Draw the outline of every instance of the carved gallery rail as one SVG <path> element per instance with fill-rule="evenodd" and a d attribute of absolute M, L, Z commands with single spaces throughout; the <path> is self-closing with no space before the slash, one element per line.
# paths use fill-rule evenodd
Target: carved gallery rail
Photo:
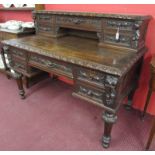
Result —
<path fill-rule="evenodd" d="M 135 89 L 137 88 L 139 75 L 144 54 L 147 50 L 145 46 L 145 36 L 150 16 L 140 16 L 118 15 L 99 14 L 93 13 L 81 13 L 63 12 L 41 11 L 33 13 L 37 32 L 35 36 L 29 37 L 25 37 L 21 39 L 15 39 L 3 41 L 3 49 L 10 59 L 10 65 L 16 72 L 19 77 L 17 82 L 22 98 L 24 97 L 24 92 L 21 79 L 22 75 L 30 77 L 34 72 L 36 68 L 59 76 L 64 76 L 74 81 L 74 89 L 73 96 L 77 97 L 84 100 L 99 106 L 105 110 L 102 117 L 105 123 L 104 128 L 104 133 L 102 142 L 104 147 L 108 147 L 110 143 L 112 126 L 116 122 L 117 118 L 116 114 L 123 99 L 128 96 L 130 105 Z"/>

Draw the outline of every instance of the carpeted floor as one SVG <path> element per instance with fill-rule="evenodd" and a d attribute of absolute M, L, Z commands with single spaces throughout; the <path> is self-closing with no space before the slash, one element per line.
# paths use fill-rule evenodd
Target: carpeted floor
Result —
<path fill-rule="evenodd" d="M 114 125 L 112 133 L 112 141 L 109 149 L 103 149 L 100 142 L 103 132 L 103 122 L 101 118 L 102 109 L 76 98 L 72 97 L 72 87 L 60 81 L 46 80 L 26 91 L 28 96 L 25 100 L 21 100 L 18 95 L 16 84 L 14 80 L 8 80 L 4 75 L 0 74 L 0 150 L 102 150 L 100 151 L 107 150 L 145 150 L 144 149 L 151 125 L 151 118 L 148 114 L 143 122 L 139 117 L 139 112 L 135 110 L 129 112 L 125 110 L 122 105 L 118 114 L 118 122 Z M 155 139 L 150 148 L 150 150 L 155 150 Z"/>

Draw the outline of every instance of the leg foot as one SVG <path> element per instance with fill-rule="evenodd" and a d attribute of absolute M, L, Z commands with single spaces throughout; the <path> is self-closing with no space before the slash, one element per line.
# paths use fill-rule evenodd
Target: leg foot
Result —
<path fill-rule="evenodd" d="M 132 101 L 128 100 L 127 104 L 124 105 L 125 109 L 128 111 L 130 111 L 132 108 Z"/>
<path fill-rule="evenodd" d="M 104 134 L 102 140 L 102 145 L 104 148 L 108 148 L 110 144 L 111 138 L 111 133 L 113 124 L 116 122 L 117 118 L 118 117 L 114 114 L 106 111 L 103 113 L 102 119 L 103 118 L 105 124 L 104 129 Z"/>
<path fill-rule="evenodd" d="M 11 79 L 12 78 L 8 75 L 6 75 L 7 77 L 7 79 Z"/>
<path fill-rule="evenodd" d="M 19 91 L 19 96 L 20 94 L 21 99 L 25 99 L 25 92 L 23 86 L 22 75 L 17 73 L 16 76 L 16 80 Z"/>
<path fill-rule="evenodd" d="M 25 94 L 24 90 L 19 90 L 19 94 L 21 98 L 21 99 L 25 99 Z"/>

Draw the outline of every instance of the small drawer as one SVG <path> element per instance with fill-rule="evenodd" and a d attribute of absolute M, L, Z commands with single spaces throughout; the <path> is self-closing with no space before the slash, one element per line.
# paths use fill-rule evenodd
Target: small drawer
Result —
<path fill-rule="evenodd" d="M 75 79 L 86 82 L 90 84 L 96 85 L 103 88 L 105 87 L 105 74 L 103 73 L 88 69 L 81 68 L 77 68 L 75 71 Z"/>
<path fill-rule="evenodd" d="M 74 94 L 79 94 L 75 96 L 82 96 L 86 99 L 85 100 L 92 102 L 90 101 L 94 101 L 98 104 L 103 106 L 103 105 L 111 108 L 115 107 L 115 102 L 117 95 L 116 89 L 108 87 L 104 90 L 97 87 L 96 87 L 89 85 L 86 84 L 79 81 L 76 81 L 75 83 L 75 87 Z"/>
<path fill-rule="evenodd" d="M 117 29 L 118 28 L 122 30 L 128 30 L 132 31 L 134 24 L 135 23 L 131 21 L 121 20 L 116 20 L 112 19 L 110 20 L 106 20 L 105 23 L 106 28 L 111 29 Z"/>
<path fill-rule="evenodd" d="M 46 15 L 37 15 L 37 22 L 46 22 L 51 23 L 53 18 L 53 16 L 51 15 L 44 14 Z"/>
<path fill-rule="evenodd" d="M 37 29 L 39 32 L 52 33 L 52 26 L 48 25 L 44 25 L 40 24 L 37 26 Z"/>
<path fill-rule="evenodd" d="M 118 82 L 118 77 L 113 75 L 108 74 L 103 72 L 98 71 L 84 68 L 79 67 L 75 67 L 77 68 L 74 68 L 74 79 L 77 81 L 81 81 L 93 86 L 103 89 L 108 86 L 108 87 L 112 87 L 115 88 Z"/>
<path fill-rule="evenodd" d="M 53 35 L 53 31 L 52 24 L 48 23 L 50 24 L 45 23 L 47 24 L 43 23 L 38 23 L 36 27 L 36 30 L 39 35 L 48 36 L 46 37 L 51 37 Z"/>
<path fill-rule="evenodd" d="M 26 55 L 25 51 L 18 49 L 14 48 L 10 48 L 10 52 L 12 56 L 23 60 L 26 60 Z"/>
<path fill-rule="evenodd" d="M 96 30 L 101 30 L 102 24 L 101 24 L 102 22 L 100 18 L 96 19 L 98 18 L 94 19 L 96 18 L 77 17 L 67 16 L 57 16 L 56 19 L 56 23 L 59 25 L 66 27 L 74 27 L 78 29 L 88 30 L 88 29 L 93 31 Z"/>
<path fill-rule="evenodd" d="M 79 82 L 76 82 L 75 87 L 75 93 L 85 97 L 89 99 L 87 100 L 91 100 L 95 101 L 100 104 L 104 104 L 104 100 L 105 96 L 106 95 L 104 91 L 93 87 L 91 86 L 89 86 Z"/>
<path fill-rule="evenodd" d="M 106 43 L 113 44 L 119 46 L 131 47 L 132 45 L 132 34 L 126 34 L 120 33 L 119 35 L 115 33 L 117 33 L 117 29 L 115 32 L 111 33 L 112 32 L 108 33 L 110 32 L 105 32 L 104 37 L 104 42 Z"/>

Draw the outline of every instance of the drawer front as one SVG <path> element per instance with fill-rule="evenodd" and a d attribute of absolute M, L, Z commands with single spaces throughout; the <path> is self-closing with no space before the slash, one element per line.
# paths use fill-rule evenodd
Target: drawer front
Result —
<path fill-rule="evenodd" d="M 63 16 L 57 16 L 56 19 L 57 26 L 58 25 L 66 27 L 71 27 L 79 29 L 90 30 L 100 30 L 102 26 L 101 21 L 102 23 L 101 19 L 88 18 L 84 17 L 79 17 Z"/>
<path fill-rule="evenodd" d="M 87 100 L 91 100 L 95 101 L 100 104 L 103 104 L 105 96 L 105 92 L 100 90 L 101 89 L 97 89 L 93 87 L 89 86 L 79 82 L 77 82 L 75 86 L 75 93 L 76 93 L 87 98 L 89 99 Z"/>
<path fill-rule="evenodd" d="M 47 25 L 38 23 L 37 27 L 37 31 L 39 32 L 48 33 L 46 34 L 51 33 L 52 33 L 52 26 L 51 25 Z"/>
<path fill-rule="evenodd" d="M 53 27 L 51 23 L 37 23 L 36 28 L 37 35 L 38 34 L 43 36 L 52 37 L 53 33 Z"/>
<path fill-rule="evenodd" d="M 86 98 L 86 100 L 90 101 L 91 100 L 97 102 L 98 104 L 106 106 L 110 108 L 114 108 L 115 107 L 115 103 L 116 95 L 117 95 L 115 89 L 111 88 L 107 88 L 104 90 L 100 89 L 96 87 L 91 86 L 81 82 L 76 82 L 75 85 L 75 91 L 73 91 L 77 94 Z"/>
<path fill-rule="evenodd" d="M 21 71 L 22 72 L 26 72 L 26 64 L 22 63 L 18 61 L 14 61 L 13 59 L 12 66 L 15 70 L 16 70 L 20 72 Z"/>
<path fill-rule="evenodd" d="M 117 29 L 116 31 L 111 33 L 107 32 L 105 32 L 104 37 L 104 41 L 105 43 L 114 44 L 118 46 L 120 46 L 131 47 L 132 45 L 132 35 L 130 34 L 126 35 L 128 34 L 121 33 L 117 34 Z"/>
<path fill-rule="evenodd" d="M 132 31 L 132 30 L 134 26 L 134 22 L 133 21 L 129 21 L 128 19 L 128 21 L 124 20 L 118 20 L 113 19 L 109 20 L 105 20 L 105 24 L 106 28 L 111 29 L 117 29 L 119 26 L 119 29 L 123 30 L 127 30 Z"/>
<path fill-rule="evenodd" d="M 75 93 L 79 95 L 84 96 L 86 98 L 88 98 L 88 100 L 92 100 L 98 102 L 96 103 L 112 108 L 116 107 L 115 106 L 115 101 L 117 93 L 115 89 L 113 88 L 109 88 L 108 86 L 105 90 L 95 87 L 86 84 L 78 81 L 78 82 L 75 83 Z"/>
<path fill-rule="evenodd" d="M 51 15 L 44 14 L 40 15 L 42 14 L 39 15 L 38 13 L 37 18 L 37 22 L 48 23 L 52 23 L 53 16 Z"/>
<path fill-rule="evenodd" d="M 94 70 L 83 68 L 77 67 L 74 72 L 74 76 L 75 80 L 81 81 L 87 83 L 91 85 L 94 85 L 100 88 L 105 89 L 105 87 L 109 86 L 110 87 L 116 87 L 118 81 L 118 77 L 107 74 L 103 72 L 99 72 Z"/>
<path fill-rule="evenodd" d="M 65 63 L 55 60 L 39 55 L 37 55 L 31 54 L 30 56 L 29 63 L 36 66 L 40 67 L 44 67 L 48 72 L 54 72 L 61 75 L 61 74 L 70 78 L 73 78 L 72 71 L 72 70 L 71 66 Z"/>
<path fill-rule="evenodd" d="M 14 57 L 15 57 L 22 60 L 26 60 L 26 52 L 22 50 L 15 48 L 10 48 L 10 52 L 13 58 Z"/>
<path fill-rule="evenodd" d="M 139 43 L 138 45 L 139 39 L 143 36 L 141 36 L 139 28 L 140 26 L 139 24 L 133 21 L 128 20 L 116 20 L 113 19 L 109 20 L 105 20 L 104 22 L 105 26 L 104 33 L 104 43 L 112 44 L 118 46 L 124 46 L 124 47 L 136 49 L 137 48 L 141 45 Z"/>

